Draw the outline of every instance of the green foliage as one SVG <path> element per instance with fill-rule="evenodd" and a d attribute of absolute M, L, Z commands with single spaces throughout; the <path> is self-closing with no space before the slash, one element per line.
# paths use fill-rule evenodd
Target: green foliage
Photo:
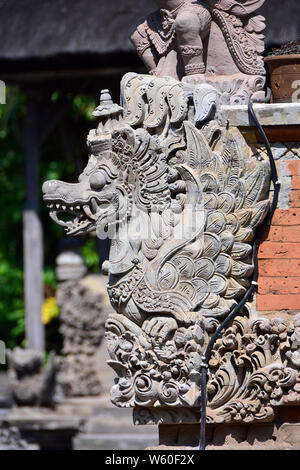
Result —
<path fill-rule="evenodd" d="M 96 107 L 96 105 L 95 101 L 91 99 L 91 97 L 84 95 L 79 95 L 74 98 L 72 105 L 72 115 L 73 119 L 77 120 L 81 118 L 83 116 L 88 120 L 90 121 L 95 119 L 92 114 Z"/>
<path fill-rule="evenodd" d="M 0 333 L 1 339 L 6 342 L 7 347 L 11 348 L 15 346 L 16 342 L 20 344 L 24 336 L 24 326 L 25 328 L 24 315 L 23 288 L 23 270 L 13 265 L 10 265 L 8 261 L 4 259 L 1 252 L 0 257 Z"/>
<path fill-rule="evenodd" d="M 90 272 L 96 273 L 99 272 L 99 257 L 96 248 L 96 240 L 94 237 L 90 237 L 86 242 L 82 248 L 81 251 L 86 263 L 88 268 Z"/>
<path fill-rule="evenodd" d="M 21 343 L 24 336 L 24 314 L 23 291 L 22 248 L 22 208 L 24 204 L 25 196 L 24 165 L 21 144 L 21 128 L 20 123 L 25 115 L 25 99 L 14 89 L 8 89 L 7 94 L 7 105 L 0 105 L 0 207 L 1 211 L 0 228 L 0 338 L 5 341 L 8 347 L 12 347 L 17 343 Z"/>
<path fill-rule="evenodd" d="M 0 234 L 0 339 L 6 342 L 7 346 L 11 348 L 24 343 L 24 308 L 22 214 L 26 196 L 24 155 L 22 147 L 22 124 L 26 111 L 26 100 L 23 94 L 16 88 L 9 88 L 7 92 L 6 105 L 0 105 Z M 67 113 L 43 145 L 41 149 L 40 168 L 40 176 L 41 186 L 44 181 L 51 179 L 60 179 L 70 182 L 77 182 L 77 176 L 85 165 L 87 153 L 85 143 L 85 136 L 91 126 L 92 112 L 95 106 L 95 100 L 88 96 L 78 96 L 68 95 L 69 108 Z M 56 285 L 55 270 L 55 259 L 58 253 L 59 243 L 64 236 L 64 230 L 52 221 L 40 194 L 40 212 L 44 234 L 44 280 L 46 297 L 55 294 Z M 82 250 L 90 271 L 98 272 L 98 258 L 95 247 L 95 239 L 90 239 Z M 55 91 L 49 96 L 48 106 L 55 106 L 61 97 L 61 92 Z"/>
<path fill-rule="evenodd" d="M 46 267 L 44 270 L 43 276 L 43 280 L 46 287 L 47 286 L 53 291 L 55 291 L 57 287 L 57 281 L 54 267 Z"/>

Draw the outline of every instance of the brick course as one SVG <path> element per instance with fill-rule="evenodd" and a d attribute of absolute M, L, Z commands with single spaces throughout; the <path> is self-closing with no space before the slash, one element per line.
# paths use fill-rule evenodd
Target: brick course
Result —
<path fill-rule="evenodd" d="M 292 188 L 296 190 L 299 190 L 300 188 L 300 176 L 293 176 L 292 179 Z"/>
<path fill-rule="evenodd" d="M 280 173 L 286 175 L 290 180 L 289 194 L 287 194 L 289 205 L 288 209 L 278 208 L 275 212 L 271 226 L 265 233 L 265 238 L 259 249 L 259 283 L 257 299 L 257 307 L 258 311 L 300 310 L 300 160 L 292 160 L 294 161 L 277 162 L 277 165 L 282 165 Z M 287 187 L 283 185 L 280 191 L 287 191 Z"/>
<path fill-rule="evenodd" d="M 298 226 L 271 226 L 267 233 L 266 234 L 266 240 L 274 242 L 296 242 L 300 243 L 300 225 Z"/>
<path fill-rule="evenodd" d="M 300 259 L 291 259 L 293 260 L 285 259 L 281 260 L 275 259 L 268 259 L 264 260 L 260 260 L 259 265 L 259 269 L 260 277 L 259 282 L 262 282 L 262 277 L 284 277 L 289 276 L 296 277 L 300 277 L 299 273 L 300 269 Z"/>
<path fill-rule="evenodd" d="M 290 207 L 293 208 L 300 208 L 300 190 L 292 190 L 290 193 Z"/>
<path fill-rule="evenodd" d="M 258 294 L 264 295 L 267 294 L 285 295 L 292 294 L 300 294 L 300 281 L 299 277 L 285 276 L 287 277 L 262 277 L 259 284 L 258 290 Z"/>
<path fill-rule="evenodd" d="M 287 165 L 288 171 L 290 176 L 296 176 L 296 177 L 300 176 L 300 161 L 296 160 L 297 161 L 287 161 Z"/>
<path fill-rule="evenodd" d="M 288 294 L 289 295 L 282 294 L 278 295 L 270 294 L 265 295 L 259 295 L 257 299 L 257 309 L 260 311 L 268 311 L 291 310 L 300 310 L 300 294 L 296 295 L 292 295 Z"/>
<path fill-rule="evenodd" d="M 300 243 L 289 243 L 269 242 L 265 242 L 261 244 L 258 255 L 260 259 L 280 258 L 281 259 L 300 259 Z"/>
<path fill-rule="evenodd" d="M 277 209 L 274 214 L 272 222 L 273 227 L 278 225 L 281 226 L 300 225 L 300 209 L 298 208 L 294 208 L 292 209 L 285 210 L 281 209 Z"/>

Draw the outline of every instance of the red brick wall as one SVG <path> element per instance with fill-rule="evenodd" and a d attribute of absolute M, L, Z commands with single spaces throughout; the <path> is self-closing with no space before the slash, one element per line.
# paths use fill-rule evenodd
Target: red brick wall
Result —
<path fill-rule="evenodd" d="M 257 310 L 262 311 L 295 310 L 300 310 L 300 160 L 296 161 L 288 161 L 279 163 L 279 165 L 285 165 L 287 173 L 291 179 L 291 185 L 289 189 L 289 208 L 285 209 L 278 208 L 275 213 L 273 219 L 272 224 L 264 242 L 261 245 L 259 251 L 259 283 L 257 299 Z"/>

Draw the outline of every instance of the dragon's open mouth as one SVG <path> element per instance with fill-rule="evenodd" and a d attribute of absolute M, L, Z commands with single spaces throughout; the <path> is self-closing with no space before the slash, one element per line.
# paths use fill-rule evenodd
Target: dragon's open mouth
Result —
<path fill-rule="evenodd" d="M 74 235 L 83 231 L 92 231 L 95 227 L 95 225 L 101 213 L 107 209 L 110 205 L 108 201 L 98 201 L 94 198 L 87 202 L 76 202 L 72 204 L 64 202 L 60 200 L 54 201 L 50 201 L 45 198 L 47 205 L 50 210 L 50 217 L 59 225 L 65 228 L 67 235 Z"/>

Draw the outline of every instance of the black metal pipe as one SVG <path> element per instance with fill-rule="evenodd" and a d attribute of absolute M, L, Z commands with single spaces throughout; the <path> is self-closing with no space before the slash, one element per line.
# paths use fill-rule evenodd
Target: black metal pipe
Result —
<path fill-rule="evenodd" d="M 280 188 L 280 184 L 274 159 L 270 144 L 264 131 L 254 111 L 252 103 L 250 98 L 248 106 L 248 111 L 250 116 L 261 136 L 267 151 L 270 163 L 271 173 L 271 180 L 274 186 L 274 193 L 271 205 L 267 217 L 257 230 L 253 245 L 253 261 L 254 269 L 250 287 L 243 298 L 218 328 L 211 338 L 206 349 L 204 356 L 202 358 L 201 369 L 201 418 L 200 441 L 200 450 L 205 450 L 206 444 L 207 390 L 207 378 L 208 366 L 212 350 L 215 343 L 224 328 L 233 320 L 249 299 L 257 288 L 259 271 L 258 260 L 258 250 L 264 228 L 268 223 L 270 224 L 275 210 L 277 206 Z"/>

